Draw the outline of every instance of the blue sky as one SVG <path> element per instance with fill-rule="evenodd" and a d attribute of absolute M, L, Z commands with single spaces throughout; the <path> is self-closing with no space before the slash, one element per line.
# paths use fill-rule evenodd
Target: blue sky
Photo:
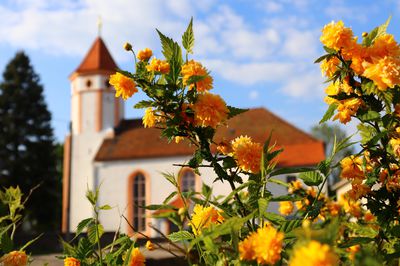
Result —
<path fill-rule="evenodd" d="M 18 50 L 24 49 L 29 56 L 44 86 L 46 100 L 52 115 L 56 138 L 62 142 L 67 132 L 70 115 L 70 90 L 68 77 L 79 64 L 97 35 L 97 18 L 101 15 L 103 23 L 102 36 L 121 69 L 132 70 L 133 58 L 121 48 L 125 41 L 130 41 L 135 49 L 150 48 L 160 57 L 160 47 L 155 28 L 178 40 L 185 29 L 190 17 L 194 17 L 195 44 L 194 57 L 210 69 L 215 80 L 213 93 L 221 94 L 229 105 L 241 107 L 265 107 L 297 126 L 307 131 L 320 120 L 326 108 L 323 98 L 324 83 L 318 66 L 312 63 L 323 52 L 319 40 L 321 28 L 332 20 L 343 20 L 346 26 L 351 26 L 356 35 L 360 36 L 363 31 L 368 31 L 381 24 L 391 15 L 392 19 L 388 31 L 399 37 L 400 13 L 400 2 L 396 0 L 361 0 L 357 1 L 323 0 L 220 0 L 112 0 L 0 0 L 0 71 L 3 72 L 5 66 Z M 131 107 L 144 96 L 139 94 L 126 102 L 126 118 L 138 117 L 144 112 Z M 355 123 L 346 127 L 348 132 L 354 131 Z"/>

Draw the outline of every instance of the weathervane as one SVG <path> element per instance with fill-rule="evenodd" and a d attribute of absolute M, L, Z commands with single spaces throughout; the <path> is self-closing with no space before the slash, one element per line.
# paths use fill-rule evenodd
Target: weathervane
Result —
<path fill-rule="evenodd" d="M 101 36 L 102 24 L 102 19 L 100 15 L 98 17 L 97 24 L 98 30 L 98 34 L 99 38 Z"/>

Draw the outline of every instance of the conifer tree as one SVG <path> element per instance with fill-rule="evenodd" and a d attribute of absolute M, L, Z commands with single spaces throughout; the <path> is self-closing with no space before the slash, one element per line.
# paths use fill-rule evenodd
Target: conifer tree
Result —
<path fill-rule="evenodd" d="M 27 55 L 23 52 L 18 52 L 12 60 L 7 65 L 3 74 L 3 79 L 0 84 L 0 186 L 19 186 L 25 195 L 29 194 L 30 189 L 40 184 L 39 188 L 33 192 L 27 204 L 26 209 L 27 218 L 33 229 L 42 230 L 52 230 L 58 227 L 60 208 L 60 183 L 56 168 L 56 158 L 53 131 L 51 125 L 51 116 L 44 99 L 42 86 L 39 77 L 34 70 Z"/>

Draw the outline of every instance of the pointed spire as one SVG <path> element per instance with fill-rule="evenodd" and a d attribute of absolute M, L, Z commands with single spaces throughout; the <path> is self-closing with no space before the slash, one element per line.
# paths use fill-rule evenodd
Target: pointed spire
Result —
<path fill-rule="evenodd" d="M 114 72 L 118 68 L 115 62 L 101 37 L 99 35 L 96 39 L 90 49 L 81 63 L 71 76 L 70 79 L 76 74 L 88 74 L 105 73 L 109 73 Z"/>
<path fill-rule="evenodd" d="M 97 22 L 98 32 L 98 37 L 102 36 L 101 35 L 102 28 L 103 24 L 102 23 L 102 19 L 100 15 L 99 14 Z"/>

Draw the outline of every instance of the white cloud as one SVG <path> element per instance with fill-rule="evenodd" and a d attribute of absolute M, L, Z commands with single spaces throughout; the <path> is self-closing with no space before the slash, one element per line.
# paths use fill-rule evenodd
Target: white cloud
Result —
<path fill-rule="evenodd" d="M 283 8 L 282 4 L 281 4 L 276 1 L 268 1 L 266 2 L 264 7 L 267 12 L 272 13 L 278 12 L 282 10 Z"/>
<path fill-rule="evenodd" d="M 311 70 L 304 73 L 297 73 L 297 75 L 292 76 L 288 77 L 288 82 L 284 86 L 282 90 L 287 95 L 297 98 L 307 98 L 322 97 L 323 93 L 323 79 L 320 74 L 315 71 Z"/>
<path fill-rule="evenodd" d="M 258 99 L 259 97 L 259 92 L 256 90 L 252 90 L 249 94 L 249 99 L 254 100 Z"/>

